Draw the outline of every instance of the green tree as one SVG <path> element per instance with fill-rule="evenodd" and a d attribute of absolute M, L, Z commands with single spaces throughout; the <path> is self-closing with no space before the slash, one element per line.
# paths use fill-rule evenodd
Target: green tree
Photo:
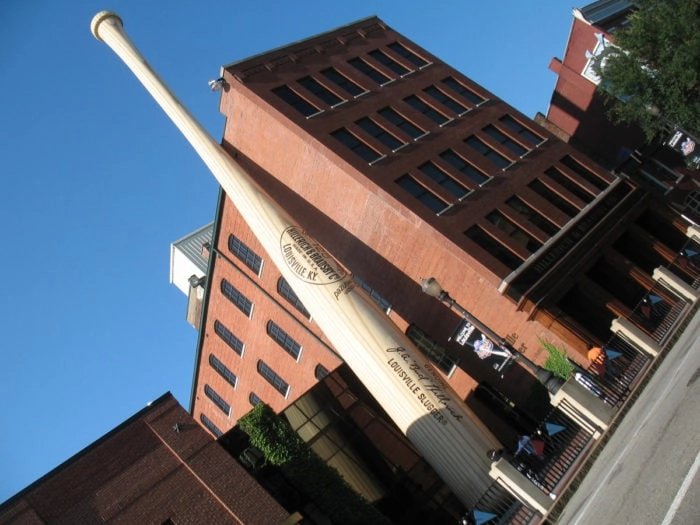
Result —
<path fill-rule="evenodd" d="M 696 136 L 700 133 L 700 0 L 635 0 L 636 7 L 629 17 L 629 24 L 626 28 L 615 31 L 612 37 L 614 45 L 608 47 L 596 59 L 594 67 L 601 80 L 599 88 L 610 102 L 610 110 L 613 121 L 640 125 L 649 140 L 665 130 L 669 124 L 676 125 Z"/>

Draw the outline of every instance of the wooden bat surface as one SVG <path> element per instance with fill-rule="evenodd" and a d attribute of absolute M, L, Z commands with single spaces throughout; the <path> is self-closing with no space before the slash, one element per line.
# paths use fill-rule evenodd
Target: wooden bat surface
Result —
<path fill-rule="evenodd" d="M 283 209 L 264 192 L 204 129 L 174 95 L 146 61 L 124 31 L 122 21 L 114 12 L 102 11 L 93 18 L 91 28 L 96 38 L 104 42 L 119 56 L 184 135 L 208 167 L 292 288 L 340 355 L 397 425 L 465 505 L 473 505 L 491 483 L 488 472 L 490 465 L 486 452 L 501 446 L 412 342 L 374 303 L 322 246 L 303 231 Z"/>

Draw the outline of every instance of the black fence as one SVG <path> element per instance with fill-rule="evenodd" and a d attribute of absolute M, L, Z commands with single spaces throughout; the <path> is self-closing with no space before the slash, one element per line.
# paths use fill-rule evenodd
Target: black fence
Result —
<path fill-rule="evenodd" d="M 622 404 L 629 394 L 632 388 L 651 364 L 652 358 L 649 354 L 641 351 L 625 337 L 619 333 L 612 336 L 601 348 L 600 354 L 587 369 L 583 369 L 574 363 L 577 371 L 584 376 L 575 376 L 581 384 L 607 404 L 616 407 Z"/>
<path fill-rule="evenodd" d="M 690 238 L 675 258 L 667 267 L 671 271 L 680 279 L 695 289 L 700 289 L 700 242 L 694 238 Z"/>
<path fill-rule="evenodd" d="M 641 299 L 632 311 L 629 319 L 657 343 L 662 344 L 674 331 L 690 307 L 690 303 L 686 300 L 660 283 L 656 283 Z"/>
<path fill-rule="evenodd" d="M 571 471 L 593 440 L 593 430 L 582 426 L 558 408 L 553 408 L 532 436 L 521 436 L 515 452 L 506 456 L 510 463 L 534 484 L 552 499 L 556 498 L 556 491 L 559 485 Z"/>
<path fill-rule="evenodd" d="M 541 523 L 542 515 L 524 504 L 496 480 L 481 497 L 471 510 L 463 517 L 460 523 L 472 525 L 527 525 Z"/>

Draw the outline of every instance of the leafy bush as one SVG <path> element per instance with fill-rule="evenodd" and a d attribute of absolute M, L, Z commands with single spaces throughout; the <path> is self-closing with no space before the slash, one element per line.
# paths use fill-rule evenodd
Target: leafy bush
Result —
<path fill-rule="evenodd" d="M 279 466 L 288 481 L 310 500 L 335 524 L 375 524 L 389 525 L 389 520 L 370 504 L 347 483 L 336 469 L 329 466 L 308 447 L 283 417 L 278 416 L 268 405 L 260 403 L 238 421 L 239 428 L 248 434 L 251 444 L 264 454 L 268 463 Z"/>
<path fill-rule="evenodd" d="M 250 438 L 250 443 L 264 454 L 268 463 L 274 465 L 281 465 L 285 464 L 293 459 L 308 456 L 309 451 L 305 444 L 284 419 L 278 417 L 268 405 L 260 403 L 238 421 L 239 428 L 248 434 Z"/>
<path fill-rule="evenodd" d="M 551 372 L 556 376 L 566 380 L 570 378 L 575 369 L 568 357 L 566 351 L 563 347 L 558 347 L 552 343 L 545 340 L 540 339 L 540 342 L 545 350 L 549 353 L 549 356 L 542 367 Z"/>

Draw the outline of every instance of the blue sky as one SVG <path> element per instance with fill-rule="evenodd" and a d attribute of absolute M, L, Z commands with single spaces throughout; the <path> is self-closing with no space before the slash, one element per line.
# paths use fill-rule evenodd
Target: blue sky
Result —
<path fill-rule="evenodd" d="M 0 216 L 4 229 L 0 262 L 3 281 L 0 308 L 0 397 L 3 405 L 0 438 L 0 503 L 67 459 L 168 390 L 188 408 L 197 334 L 185 321 L 186 298 L 168 282 L 170 242 L 214 219 L 217 184 L 194 152 L 128 70 L 107 47 L 93 38 L 88 27 L 93 14 L 103 9 L 118 11 L 127 31 L 148 60 L 218 142 L 225 121 L 218 111 L 218 95 L 209 91 L 207 81 L 218 76 L 219 66 L 374 15 L 528 115 L 546 111 L 556 76 L 547 69 L 552 56 L 562 57 L 572 20 L 571 4 L 555 0 L 482 2 L 462 0 L 348 2 L 260 0 L 243 2 L 217 0 L 157 2 L 114 0 L 108 4 L 85 0 L 2 0 L 0 10 Z"/>

